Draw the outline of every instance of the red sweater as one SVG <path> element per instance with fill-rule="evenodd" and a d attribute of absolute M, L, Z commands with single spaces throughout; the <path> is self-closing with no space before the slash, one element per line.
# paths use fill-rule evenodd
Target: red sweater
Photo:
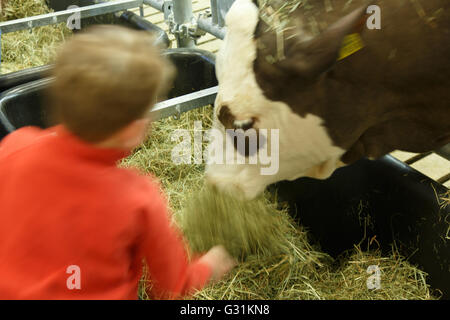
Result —
<path fill-rule="evenodd" d="M 186 248 L 180 233 L 171 225 L 166 202 L 160 193 L 158 185 L 149 178 L 127 169 L 121 169 L 116 166 L 117 161 L 126 156 L 125 152 L 109 149 L 100 149 L 83 142 L 60 126 L 45 130 L 29 127 L 18 130 L 6 137 L 0 144 L 0 299 L 136 299 L 144 258 L 147 264 L 153 285 L 151 296 L 169 298 L 179 297 L 194 288 L 199 289 L 207 282 L 211 274 L 210 266 L 197 262 L 189 263 Z"/>

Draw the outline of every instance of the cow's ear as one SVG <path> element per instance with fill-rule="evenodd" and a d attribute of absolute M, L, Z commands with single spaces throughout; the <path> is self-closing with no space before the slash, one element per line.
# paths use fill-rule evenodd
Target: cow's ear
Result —
<path fill-rule="evenodd" d="M 367 19 L 366 10 L 367 6 L 357 9 L 340 19 L 329 27 L 319 35 L 312 39 L 305 42 L 299 42 L 288 49 L 285 60 L 280 61 L 280 67 L 296 72 L 306 78 L 312 78 L 317 76 L 331 68 L 338 58 L 341 47 L 345 36 L 351 33 L 362 32 Z"/>

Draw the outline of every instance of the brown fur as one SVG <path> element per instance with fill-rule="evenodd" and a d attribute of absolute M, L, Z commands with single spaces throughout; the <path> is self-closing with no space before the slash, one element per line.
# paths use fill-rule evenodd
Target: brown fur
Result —
<path fill-rule="evenodd" d="M 266 32 L 266 26 L 261 21 L 255 33 L 258 43 L 258 56 L 254 64 L 256 79 L 268 99 L 286 102 L 300 116 L 312 113 L 322 118 L 329 134 L 335 144 L 348 151 L 341 159 L 346 163 L 350 163 L 364 156 L 378 157 L 397 149 L 414 152 L 423 152 L 435 149 L 450 142 L 450 0 L 415 0 L 423 9 L 427 16 L 421 18 L 413 0 L 386 0 L 374 1 L 381 9 L 381 30 L 369 30 L 363 25 L 361 36 L 365 45 L 363 49 L 340 61 L 335 61 L 344 35 L 361 29 L 361 22 L 367 5 L 367 1 L 353 1 L 349 8 L 343 9 L 347 0 L 332 0 L 333 11 L 326 13 L 322 0 L 317 0 L 312 3 L 314 9 L 308 10 L 300 7 L 295 13 L 291 24 L 298 28 L 285 33 L 286 38 L 301 31 L 301 25 L 313 17 L 322 28 L 321 34 L 308 41 L 301 34 L 285 41 L 286 59 L 270 64 L 265 57 L 276 54 L 276 39 L 273 32 Z M 307 32 L 309 26 L 304 25 Z"/>

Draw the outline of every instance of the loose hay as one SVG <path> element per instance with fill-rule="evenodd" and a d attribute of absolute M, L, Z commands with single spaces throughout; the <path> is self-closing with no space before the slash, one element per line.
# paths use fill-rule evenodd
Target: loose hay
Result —
<path fill-rule="evenodd" d="M 438 199 L 441 208 L 444 209 L 449 206 L 450 206 L 450 190 L 449 190 L 444 194 Z M 445 236 L 445 240 L 450 240 L 450 214 L 445 217 L 445 221 L 447 224 L 447 228 Z"/>
<path fill-rule="evenodd" d="M 62 23 L 57 25 L 52 25 L 40 27 L 29 30 L 18 31 L 2 35 L 1 50 L 2 48 L 2 58 L 1 73 L 7 73 L 50 63 L 54 58 L 60 44 L 73 33 L 63 22 Z M 28 17 L 53 12 L 53 10 L 49 9 L 44 0 L 8 0 L 4 5 L 2 12 L 0 16 L 0 21 L 6 21 Z"/>
<path fill-rule="evenodd" d="M 260 13 L 260 17 L 268 24 L 270 28 L 274 28 L 275 29 L 280 27 L 280 24 L 285 26 L 289 23 L 291 18 L 291 14 L 295 12 L 298 8 L 303 7 L 309 7 L 308 0 L 289 0 L 285 1 L 275 0 L 258 0 L 259 9 Z"/>
<path fill-rule="evenodd" d="M 319 300 L 403 300 L 412 299 L 417 300 L 436 299 L 430 295 L 429 287 L 426 283 L 426 274 L 413 266 L 393 252 L 390 257 L 381 257 L 380 251 L 362 252 L 359 247 L 355 247 L 348 257 L 341 260 L 338 267 L 334 266 L 331 259 L 324 254 L 320 257 L 325 264 L 319 264 L 315 261 L 307 261 L 298 259 L 296 250 L 283 257 L 251 258 L 234 270 L 230 276 L 226 279 L 195 294 L 194 299 L 228 299 L 232 300 L 251 299 Z M 367 286 L 367 281 L 371 275 L 367 273 L 368 267 L 373 265 L 378 266 L 380 270 L 380 288 L 369 290 Z M 299 243 L 302 238 L 300 234 Z"/>
<path fill-rule="evenodd" d="M 179 120 L 167 119 L 154 123 L 150 138 L 132 155 L 123 161 L 122 165 L 136 167 L 145 172 L 151 172 L 160 179 L 167 195 L 177 223 L 183 229 L 193 251 L 202 252 L 217 244 L 223 243 L 241 262 L 226 278 L 195 293 L 193 297 L 197 299 L 358 299 L 368 300 L 389 299 L 436 299 L 426 282 L 427 274 L 411 264 L 393 249 L 390 255 L 382 255 L 379 249 L 356 247 L 335 260 L 309 241 L 307 232 L 295 223 L 289 215 L 286 207 L 278 203 L 275 195 L 266 192 L 263 197 L 246 204 L 228 200 L 227 195 L 217 195 L 203 185 L 204 164 L 176 165 L 171 162 L 171 151 L 180 141 L 171 141 L 171 135 L 175 129 L 188 129 L 194 138 L 194 121 L 203 121 L 203 131 L 211 126 L 212 111 L 211 107 L 204 107 L 182 115 Z M 367 281 L 372 275 L 366 272 L 371 264 L 379 267 L 381 289 L 368 290 Z M 145 274 L 140 284 L 140 298 L 148 299 L 144 289 L 152 286 Z M 257 225 L 261 225 L 264 231 L 255 229 Z M 262 213 L 258 221 L 258 212 Z M 224 210 L 231 207 L 231 211 Z"/>

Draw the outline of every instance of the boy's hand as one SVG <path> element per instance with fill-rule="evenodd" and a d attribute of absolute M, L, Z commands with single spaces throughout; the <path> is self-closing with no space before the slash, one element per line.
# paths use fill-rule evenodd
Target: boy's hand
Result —
<path fill-rule="evenodd" d="M 216 246 L 210 249 L 205 255 L 200 258 L 200 261 L 209 264 L 211 267 L 212 273 L 211 280 L 215 282 L 215 281 L 219 281 L 222 277 L 230 271 L 237 265 L 237 261 L 228 253 L 224 247 L 220 245 L 221 246 Z"/>

